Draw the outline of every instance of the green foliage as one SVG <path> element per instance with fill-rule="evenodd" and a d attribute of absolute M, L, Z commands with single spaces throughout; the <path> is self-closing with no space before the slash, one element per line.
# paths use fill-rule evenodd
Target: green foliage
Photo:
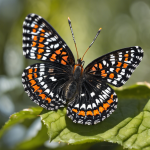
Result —
<path fill-rule="evenodd" d="M 38 107 L 33 107 L 29 109 L 25 109 L 21 111 L 11 115 L 9 119 L 5 124 L 1 130 L 0 131 L 0 139 L 1 137 L 4 133 L 4 132 L 10 128 L 12 126 L 18 123 L 20 123 L 24 121 L 26 120 L 24 119 L 33 119 L 37 117 L 42 110 L 42 108 Z"/>
<path fill-rule="evenodd" d="M 18 147 L 20 149 L 29 149 L 41 146 L 44 142 L 50 139 L 50 141 L 61 142 L 75 145 L 82 144 L 100 142 L 107 141 L 105 142 L 117 143 L 121 145 L 125 148 L 141 149 L 144 150 L 150 149 L 149 131 L 150 127 L 150 91 L 149 87 L 145 84 L 141 84 L 139 85 L 137 84 L 125 89 L 121 88 L 115 90 L 118 96 L 119 101 L 117 110 L 108 118 L 104 121 L 96 125 L 91 126 L 85 125 L 76 124 L 71 121 L 66 115 L 66 108 L 60 109 L 56 111 L 48 111 L 44 110 L 41 112 L 42 109 L 38 107 L 33 108 L 24 110 L 19 112 L 12 115 L 9 120 L 0 131 L 0 135 L 4 134 L 4 131 L 14 124 L 22 122 L 26 119 L 31 119 L 35 118 L 40 114 L 41 119 L 43 123 L 41 129 L 36 136 L 31 139 L 27 141 L 23 141 Z"/>
<path fill-rule="evenodd" d="M 40 129 L 36 136 L 31 139 L 24 141 L 17 146 L 17 148 L 23 150 L 32 149 L 40 146 L 44 144 L 43 143 L 49 139 L 47 134 L 47 130 L 46 125 L 45 127 L 42 123 L 42 126 L 41 131 Z"/>

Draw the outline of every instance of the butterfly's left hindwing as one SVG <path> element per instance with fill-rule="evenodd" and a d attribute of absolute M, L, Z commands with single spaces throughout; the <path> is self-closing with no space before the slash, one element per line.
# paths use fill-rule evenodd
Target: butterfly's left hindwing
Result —
<path fill-rule="evenodd" d="M 140 47 L 136 46 L 134 47 L 130 47 L 118 50 L 112 52 L 102 56 L 98 58 L 89 64 L 85 69 L 85 73 L 89 74 L 94 77 L 113 85 L 114 86 L 119 87 L 125 84 L 141 61 L 143 57 L 143 49 Z"/>
<path fill-rule="evenodd" d="M 64 65 L 74 65 L 75 62 L 74 57 L 70 49 L 64 41 L 59 35 L 53 28 L 50 24 L 45 21 L 42 17 L 35 14 L 29 14 L 25 19 L 23 23 L 23 55 L 30 59 L 35 59 L 39 60 L 46 61 L 63 64 Z"/>
<path fill-rule="evenodd" d="M 25 91 L 31 99 L 34 102 L 40 106 L 48 110 L 55 110 L 59 108 L 60 107 L 64 107 L 64 104 L 66 104 L 66 100 L 64 96 L 64 88 L 67 81 L 68 81 L 70 72 L 66 68 L 66 66 L 64 69 L 63 64 L 61 68 L 60 65 L 56 64 L 55 65 L 47 63 L 38 63 L 40 64 L 35 64 L 27 67 L 24 71 L 22 75 L 22 81 Z"/>

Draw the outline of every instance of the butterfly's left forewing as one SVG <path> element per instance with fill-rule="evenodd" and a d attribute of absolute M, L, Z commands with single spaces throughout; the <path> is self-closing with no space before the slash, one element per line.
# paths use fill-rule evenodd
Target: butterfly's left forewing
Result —
<path fill-rule="evenodd" d="M 51 25 L 40 16 L 39 16 L 35 14 L 29 14 L 25 19 L 23 23 L 23 55 L 30 59 L 34 59 L 51 62 L 54 63 L 59 63 L 63 65 L 74 65 L 75 62 L 74 57 L 70 49 L 64 41 Z"/>
<path fill-rule="evenodd" d="M 119 87 L 123 85 L 124 85 L 141 61 L 143 57 L 143 50 L 141 47 L 137 46 L 133 47 L 130 47 L 118 50 L 112 52 L 102 56 L 98 58 L 89 64 L 85 69 L 85 73 L 90 74 L 91 76 L 99 79 L 113 85 L 114 86 Z"/>

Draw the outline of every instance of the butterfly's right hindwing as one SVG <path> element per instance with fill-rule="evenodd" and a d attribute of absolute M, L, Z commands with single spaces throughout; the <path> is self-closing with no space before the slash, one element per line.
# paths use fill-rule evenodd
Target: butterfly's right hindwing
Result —
<path fill-rule="evenodd" d="M 111 87 L 107 85 L 107 84 L 97 80 L 93 80 L 93 78 L 88 77 L 83 83 L 80 90 L 79 89 L 80 93 L 68 104 L 67 113 L 68 117 L 75 123 L 83 124 L 88 125 L 93 125 L 98 123 L 102 121 L 111 115 L 117 107 L 117 105 L 118 99 L 116 94 Z"/>

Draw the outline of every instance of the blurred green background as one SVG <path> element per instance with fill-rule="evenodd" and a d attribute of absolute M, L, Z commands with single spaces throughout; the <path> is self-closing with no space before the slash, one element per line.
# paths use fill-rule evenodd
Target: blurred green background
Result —
<path fill-rule="evenodd" d="M 144 57 L 142 62 L 125 86 L 128 86 L 137 82 L 141 82 L 145 81 L 150 82 L 149 72 L 150 73 L 149 65 L 150 63 L 150 20 L 150 0 L 106 0 L 108 1 L 100 0 L 77 0 L 75 1 L 67 0 L 0 0 L 0 129 L 13 113 L 32 106 L 36 106 L 25 93 L 22 86 L 21 77 L 23 69 L 32 64 L 37 62 L 34 60 L 26 60 L 22 53 L 22 25 L 25 17 L 30 13 L 35 13 L 46 19 L 56 30 L 66 42 L 76 58 L 76 52 L 72 37 L 67 20 L 68 15 L 71 19 L 74 33 L 80 57 L 81 57 L 92 41 L 98 30 L 101 26 L 102 30 L 99 36 L 84 58 L 85 66 L 94 59 L 102 55 L 117 49 L 138 45 L 142 47 L 144 51 Z M 28 138 L 33 136 L 41 126 L 39 118 L 31 123 L 29 120 L 28 125 L 19 124 L 10 129 L 0 140 L 0 149 L 13 148 L 20 141 L 28 137 Z M 103 143 L 95 144 L 86 145 L 85 149 L 101 149 L 120 150 L 123 148 L 117 144 Z M 57 148 L 64 149 L 63 143 L 61 146 L 56 143 L 48 144 L 50 143 L 45 143 L 43 149 L 48 148 Z M 79 149 L 83 149 L 83 145 L 76 148 Z M 29 124 L 33 127 L 28 128 Z"/>

